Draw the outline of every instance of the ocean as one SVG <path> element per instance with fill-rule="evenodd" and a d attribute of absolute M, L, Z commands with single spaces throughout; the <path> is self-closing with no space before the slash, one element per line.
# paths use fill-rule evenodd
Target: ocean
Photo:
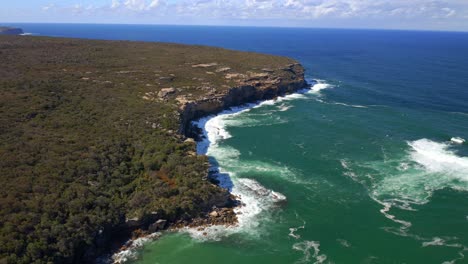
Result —
<path fill-rule="evenodd" d="M 14 24 L 33 34 L 62 37 L 171 42 L 206 45 L 287 56 L 298 60 L 305 68 L 310 88 L 286 97 L 232 109 L 218 116 L 201 119 L 198 124 L 205 129 L 206 139 L 199 143 L 199 152 L 208 154 L 224 186 L 240 197 L 244 205 L 238 209 L 240 222 L 236 228 L 213 227 L 202 231 L 192 230 L 164 234 L 159 240 L 146 243 L 134 253 L 135 258 L 128 263 L 338 263 L 468 263 L 468 211 L 468 143 L 458 144 L 451 141 L 453 137 L 468 139 L 468 33 L 443 32 L 280 28 L 124 25 L 18 24 Z"/>

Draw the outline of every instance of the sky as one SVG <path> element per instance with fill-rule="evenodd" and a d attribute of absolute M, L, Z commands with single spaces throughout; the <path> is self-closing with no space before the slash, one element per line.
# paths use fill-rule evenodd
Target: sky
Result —
<path fill-rule="evenodd" d="M 412 29 L 432 30 L 468 31 L 468 0 L 287 0 L 132 0 L 2 0 L 0 11 L 0 22 L 81 23 L 154 24 L 189 25 L 267 26 L 282 27 L 348 28 Z"/>

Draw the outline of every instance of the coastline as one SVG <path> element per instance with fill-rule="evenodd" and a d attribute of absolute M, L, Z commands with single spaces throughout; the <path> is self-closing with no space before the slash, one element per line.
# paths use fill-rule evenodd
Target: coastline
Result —
<path fill-rule="evenodd" d="M 467 98 L 463 88 L 468 81 L 460 70 L 467 66 L 461 55 L 466 38 L 445 33 L 418 34 L 414 31 L 409 39 L 396 32 L 354 32 L 306 29 L 290 30 L 207 28 L 171 28 L 155 26 L 43 25 L 33 26 L 45 36 L 58 32 L 73 37 L 124 39 L 116 42 L 21 36 L 0 37 L 2 56 L 2 132 L 3 209 L 0 259 L 9 263 L 95 263 L 98 257 L 110 264 L 110 256 L 133 236 L 136 258 L 126 264 L 202 262 L 208 264 L 223 262 L 253 264 L 264 263 L 391 262 L 465 263 L 468 248 L 467 226 L 468 190 L 468 144 L 460 142 L 468 138 Z M 310 70 L 306 75 L 323 78 L 324 91 L 316 83 L 309 92 L 235 106 L 238 112 L 222 111 L 206 117 L 204 129 L 186 127 L 190 136 L 180 133 L 182 98 L 192 105 L 205 100 L 221 104 L 230 89 L 249 92 L 238 83 L 259 74 L 270 75 L 258 81 L 277 79 L 292 81 L 297 77 L 282 70 L 297 62 L 286 57 L 240 52 L 234 50 L 251 51 L 295 57 Z M 231 186 L 253 187 L 239 190 L 255 195 L 251 178 L 264 186 L 263 192 L 279 192 L 287 198 L 286 202 L 262 207 L 271 200 L 252 199 L 258 207 L 241 193 L 240 202 L 232 210 L 262 209 L 251 222 L 240 218 L 240 227 L 219 225 L 206 229 L 178 221 L 208 220 L 214 205 L 221 206 L 230 194 L 214 184 L 222 170 Z M 211 131 L 217 140 L 197 152 L 198 134 Z M 195 43 L 227 47 L 233 50 L 153 43 L 175 39 L 186 44 Z M 208 155 L 215 158 L 210 168 Z M 442 63 L 432 63 L 436 57 Z"/>
<path fill-rule="evenodd" d="M 212 240 L 217 241 L 224 237 L 234 233 L 242 232 L 246 225 L 250 225 L 253 218 L 264 210 L 257 210 L 258 205 L 254 197 L 245 196 L 245 193 L 233 192 L 234 184 L 230 176 L 230 172 L 224 171 L 219 166 L 214 157 L 208 157 L 210 162 L 208 178 L 218 186 L 222 188 L 227 189 L 236 202 L 232 207 L 226 208 L 217 208 L 210 212 L 205 219 L 196 219 L 190 223 L 183 223 L 181 222 L 168 225 L 167 229 L 158 232 L 146 234 L 133 238 L 127 242 L 125 248 L 112 255 L 112 263 L 125 263 L 128 261 L 134 260 L 138 257 L 136 251 L 150 241 L 154 241 L 164 235 L 162 232 L 184 232 L 189 234 L 193 238 L 201 241 Z M 229 107 L 217 113 L 208 115 L 191 121 L 191 129 L 197 129 L 197 155 L 208 155 L 208 149 L 219 141 L 230 137 L 229 133 L 213 124 L 220 118 L 227 116 L 234 116 L 265 105 L 271 105 L 286 100 L 293 100 L 301 97 L 308 92 L 317 92 L 326 87 L 319 81 L 314 80 L 310 82 L 305 82 L 306 86 L 291 93 L 280 95 L 271 99 L 260 100 L 253 102 L 248 102 L 240 105 Z M 270 200 L 270 206 L 282 205 L 288 199 L 282 194 L 266 188 L 254 180 L 248 179 L 240 184 L 256 195 L 261 197 L 265 197 Z M 223 221 L 216 223 L 212 223 L 213 212 L 218 212 L 229 209 L 229 213 L 233 213 L 233 217 L 228 221 Z M 224 216 L 220 214 L 213 218 Z"/>
<path fill-rule="evenodd" d="M 6 85 L 3 107 L 14 111 L 3 119 L 4 124 L 18 124 L 3 135 L 8 164 L 4 176 L 9 194 L 21 195 L 26 182 L 35 181 L 34 195 L 21 197 L 22 201 L 31 201 L 15 208 L 21 216 L 34 214 L 19 224 L 17 215 L 2 211 L 5 222 L 19 228 L 6 231 L 5 238 L 16 232 L 22 236 L 12 236 L 13 240 L 23 245 L 47 239 L 47 235 L 37 229 L 25 232 L 34 219 L 46 218 L 44 229 L 60 228 L 52 242 L 41 246 L 34 255 L 24 247 L 1 254 L 13 262 L 27 262 L 32 259 L 54 262 L 95 262 L 98 258 L 116 251 L 131 237 L 136 238 L 171 228 L 236 222 L 232 209 L 236 203 L 229 192 L 208 180 L 209 168 L 208 157 L 196 154 L 196 144 L 190 134 L 196 132 L 190 127 L 190 122 L 204 116 L 218 113 L 227 108 L 291 93 L 306 86 L 303 67 L 295 60 L 285 57 L 211 47 L 164 43 L 148 43 L 125 41 L 107 41 L 25 36 L 1 36 L 2 45 L 9 48 L 3 61 L 2 78 Z M 17 167 L 24 163 L 16 160 L 23 154 L 35 161 L 27 164 L 23 177 L 16 177 Z M 49 206 L 38 211 L 37 197 L 41 197 Z M 79 116 L 67 109 L 80 109 L 84 105 L 94 111 L 81 111 Z M 46 148 L 57 155 L 50 155 L 45 152 L 30 152 L 30 147 L 37 149 Z M 30 137 L 19 132 L 24 126 L 38 137 Z M 48 186 L 58 186 L 50 192 L 44 192 Z M 77 218 L 82 219 L 80 228 L 75 227 Z M 62 147 L 72 141 L 72 149 Z M 39 176 L 31 173 L 41 167 Z M 82 199 L 82 192 L 86 192 L 88 199 Z M 99 205 L 88 203 L 99 199 Z M 67 177 L 50 177 L 50 175 L 64 175 Z M 37 67 L 28 67 L 33 62 Z M 65 126 L 63 120 L 70 121 Z M 53 81 L 53 90 L 49 84 Z"/>

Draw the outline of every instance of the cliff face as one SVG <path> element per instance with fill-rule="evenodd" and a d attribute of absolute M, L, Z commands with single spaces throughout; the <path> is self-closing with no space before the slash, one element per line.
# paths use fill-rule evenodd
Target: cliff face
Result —
<path fill-rule="evenodd" d="M 192 129 L 191 122 L 192 121 L 207 115 L 216 114 L 227 108 L 261 100 L 271 99 L 279 96 L 292 93 L 307 86 L 307 83 L 304 78 L 304 69 L 299 63 L 294 63 L 275 70 L 267 69 L 262 69 L 260 73 L 247 72 L 243 74 L 231 73 L 226 73 L 226 79 L 234 79 L 236 85 L 228 89 L 217 89 L 218 92 L 190 101 L 183 95 L 175 100 L 179 102 L 180 124 L 179 133 L 188 137 L 196 136 L 197 132 Z M 233 210 L 237 203 L 236 199 L 229 192 L 225 191 L 203 202 L 200 206 L 202 212 L 209 212 L 205 216 L 194 218 L 189 220 L 173 219 L 166 221 L 166 219 L 160 219 L 158 215 L 148 216 L 142 218 L 128 219 L 120 227 L 119 232 L 130 232 L 136 230 L 143 230 L 143 235 L 171 227 L 179 228 L 188 226 L 191 227 L 200 227 L 214 225 L 229 225 L 237 223 L 237 217 Z M 160 96 L 165 97 L 169 94 L 175 93 L 175 89 L 166 88 Z M 134 245 L 132 240 L 125 244 L 123 249 L 132 248 Z"/>
<path fill-rule="evenodd" d="M 287 65 L 287 66 L 281 69 L 276 70 L 264 69 L 264 74 L 253 74 L 249 76 L 242 76 L 237 81 L 237 85 L 229 89 L 215 95 L 206 97 L 190 102 L 183 102 L 180 108 L 181 118 L 181 124 L 179 132 L 189 137 L 191 133 L 190 122 L 199 118 L 212 114 L 216 114 L 227 108 L 255 101 L 271 99 L 283 95 L 292 93 L 307 86 L 304 76 L 304 69 L 299 63 Z"/>
<path fill-rule="evenodd" d="M 20 35 L 24 33 L 22 29 L 18 28 L 6 27 L 0 27 L 0 35 Z"/>

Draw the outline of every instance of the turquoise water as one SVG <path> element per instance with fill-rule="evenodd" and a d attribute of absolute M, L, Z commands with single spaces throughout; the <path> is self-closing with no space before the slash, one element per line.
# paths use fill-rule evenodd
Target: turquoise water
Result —
<path fill-rule="evenodd" d="M 461 154 L 466 152 L 466 145 L 455 145 L 448 142 L 451 136 L 466 136 L 467 118 L 461 114 L 451 114 L 435 111 L 431 112 L 377 105 L 344 105 L 330 99 L 336 89 L 345 89 L 342 85 L 330 85 L 325 89 L 266 104 L 235 114 L 223 115 L 209 121 L 205 127 L 209 130 L 211 142 L 208 152 L 219 164 L 221 173 L 229 173 L 234 184 L 233 191 L 245 200 L 246 204 L 241 210 L 241 227 L 165 235 L 160 240 L 147 244 L 140 252 L 140 258 L 136 263 L 351 263 L 442 263 L 446 261 L 464 263 L 468 242 L 468 158 Z M 288 201 L 277 204 L 270 194 L 256 191 L 258 184 L 284 195 Z"/>
<path fill-rule="evenodd" d="M 165 235 L 160 240 L 148 244 L 139 251 L 139 259 L 134 263 L 468 263 L 465 256 L 468 252 L 468 146 L 450 143 L 452 137 L 468 138 L 467 75 L 461 69 L 466 69 L 466 48 L 457 51 L 459 58 L 452 57 L 446 46 L 438 47 L 433 43 L 432 49 L 420 51 L 412 47 L 416 42 L 412 40 L 408 53 L 397 44 L 394 48 L 388 47 L 385 55 L 381 54 L 367 43 L 342 45 L 345 51 L 322 47 L 331 58 L 321 56 L 317 59 L 301 60 L 308 68 L 308 76 L 313 84 L 311 91 L 274 102 L 270 101 L 255 108 L 217 117 L 201 124 L 207 129 L 210 142 L 207 153 L 219 167 L 222 176 L 229 175 L 233 185 L 232 190 L 246 205 L 240 209 L 240 226 L 236 228 L 216 228 Z M 284 195 L 286 202 L 277 201 L 271 191 Z"/>
<path fill-rule="evenodd" d="M 27 25 L 20 25 L 28 32 L 45 35 L 175 42 L 212 45 L 289 56 L 298 60 L 306 67 L 311 89 L 300 94 L 246 108 L 236 109 L 214 118 L 200 121 L 211 144 L 201 143 L 199 151 L 206 152 L 217 166 L 224 185 L 240 196 L 245 205 L 239 209 L 240 225 L 232 228 L 216 227 L 201 231 L 192 230 L 165 234 L 158 240 L 147 243 L 136 252 L 139 258 L 131 263 L 406 263 L 468 263 L 468 202 L 468 144 L 457 144 L 450 141 L 453 136 L 468 139 L 468 33 L 356 30 L 196 27 L 95 25 Z"/>

